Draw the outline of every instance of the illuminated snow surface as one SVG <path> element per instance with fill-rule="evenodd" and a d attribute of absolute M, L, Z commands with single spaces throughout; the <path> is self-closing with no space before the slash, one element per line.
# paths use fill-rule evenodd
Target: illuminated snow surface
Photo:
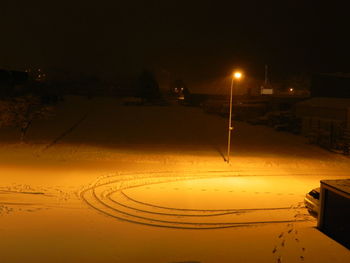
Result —
<path fill-rule="evenodd" d="M 250 125 L 236 122 L 232 140 L 232 156 L 230 165 L 224 162 L 227 121 L 219 116 L 205 114 L 198 108 L 185 107 L 174 104 L 167 106 L 123 106 L 119 100 L 97 98 L 92 100 L 76 97 L 69 97 L 57 107 L 55 119 L 37 122 L 29 129 L 26 144 L 18 143 L 18 132 L 7 128 L 0 131 L 0 262 L 150 262 L 154 263 L 189 262 L 350 262 L 350 254 L 348 250 L 315 229 L 316 220 L 308 214 L 303 204 L 304 195 L 313 188 L 319 186 L 320 179 L 336 179 L 349 178 L 350 165 L 349 158 L 331 153 L 309 144 L 304 138 L 286 133 L 276 132 L 267 127 Z"/>

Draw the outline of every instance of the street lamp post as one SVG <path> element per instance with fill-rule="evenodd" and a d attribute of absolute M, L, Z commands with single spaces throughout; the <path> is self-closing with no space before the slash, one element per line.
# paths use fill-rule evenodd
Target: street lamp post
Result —
<path fill-rule="evenodd" d="M 231 86 L 230 89 L 230 98 L 229 115 L 229 119 L 228 132 L 228 136 L 227 155 L 227 161 L 229 164 L 230 160 L 230 155 L 231 137 L 231 133 L 233 129 L 232 124 L 232 113 L 233 95 L 233 88 L 234 80 L 236 79 L 237 81 L 241 79 L 242 75 L 242 73 L 237 71 L 232 76 Z"/>

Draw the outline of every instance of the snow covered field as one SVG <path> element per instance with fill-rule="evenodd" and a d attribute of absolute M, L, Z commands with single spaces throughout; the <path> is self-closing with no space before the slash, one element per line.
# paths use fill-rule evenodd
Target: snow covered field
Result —
<path fill-rule="evenodd" d="M 232 140 L 232 155 L 230 164 L 224 162 L 227 134 L 227 121 L 219 116 L 205 114 L 200 109 L 176 105 L 164 106 L 123 106 L 121 101 L 113 98 L 97 98 L 90 100 L 78 97 L 69 97 L 57 106 L 55 119 L 36 122 L 28 131 L 26 144 L 18 143 L 19 133 L 11 129 L 0 129 L 0 262 L 165 262 L 202 262 L 350 262 L 350 251 L 316 230 L 316 219 L 309 216 L 303 205 L 303 198 L 308 191 L 318 186 L 321 179 L 349 178 L 350 162 L 349 158 L 331 153 L 307 143 L 304 138 L 286 133 L 277 132 L 265 127 L 236 122 Z"/>

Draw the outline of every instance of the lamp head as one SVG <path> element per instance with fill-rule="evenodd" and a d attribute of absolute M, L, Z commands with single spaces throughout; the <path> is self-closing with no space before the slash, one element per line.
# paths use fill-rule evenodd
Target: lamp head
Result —
<path fill-rule="evenodd" d="M 242 78 L 242 73 L 238 71 L 236 71 L 235 73 L 234 71 L 233 77 L 238 80 Z"/>

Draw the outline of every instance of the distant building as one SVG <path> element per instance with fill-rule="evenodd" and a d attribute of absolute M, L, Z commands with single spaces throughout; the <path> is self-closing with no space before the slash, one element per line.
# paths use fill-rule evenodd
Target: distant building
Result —
<path fill-rule="evenodd" d="M 263 83 L 265 84 L 260 87 L 260 91 L 261 95 L 272 95 L 274 94 L 274 90 L 271 84 L 265 83 Z"/>
<path fill-rule="evenodd" d="M 350 178 L 345 180 L 325 180 L 321 181 L 320 209 L 318 220 L 318 228 L 327 235 L 342 244 L 350 250 L 350 182 Z"/>

